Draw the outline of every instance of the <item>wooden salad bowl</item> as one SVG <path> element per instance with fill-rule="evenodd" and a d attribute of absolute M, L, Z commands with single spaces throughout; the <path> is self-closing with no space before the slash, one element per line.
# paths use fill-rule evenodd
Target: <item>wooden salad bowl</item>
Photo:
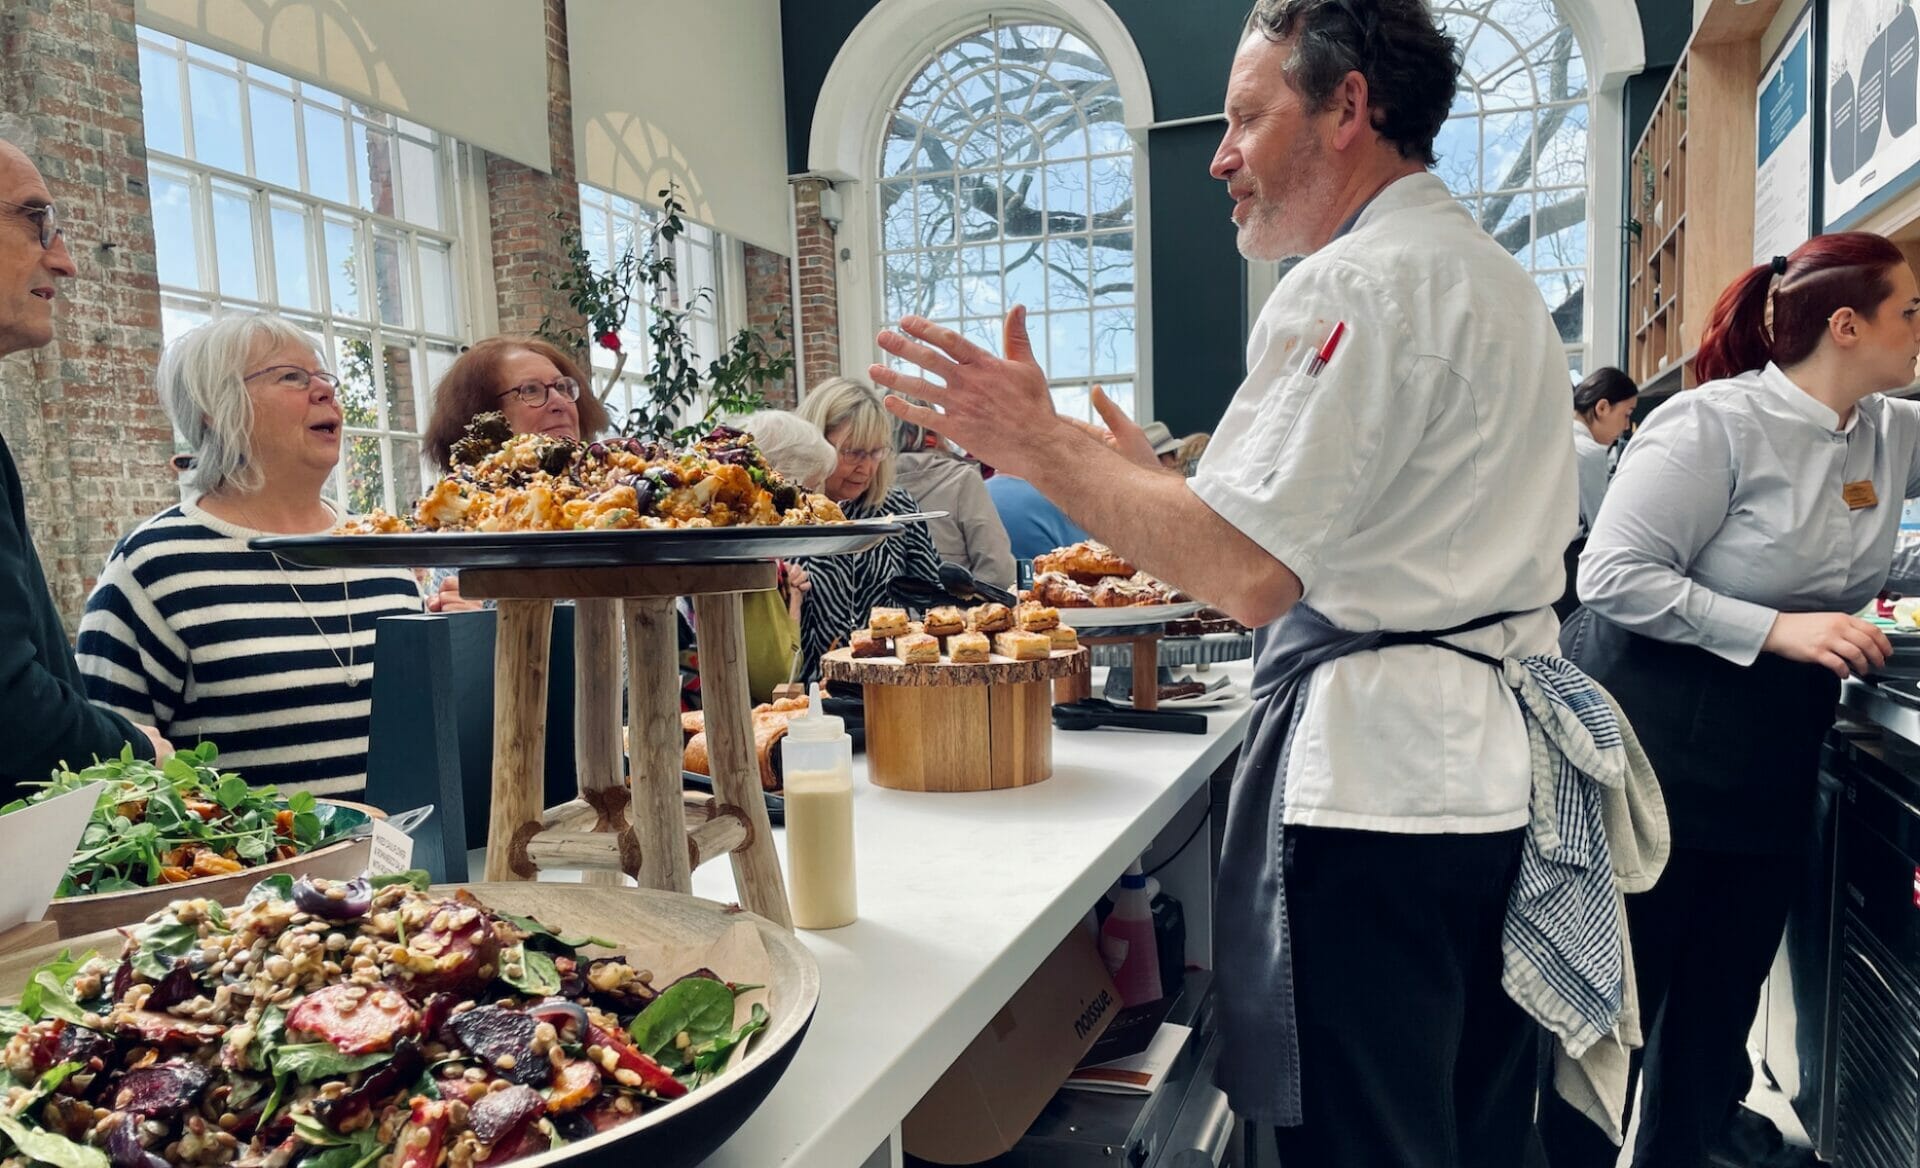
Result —
<path fill-rule="evenodd" d="M 238 872 L 143 888 L 54 899 L 44 917 L 57 925 L 61 937 L 72 937 L 136 923 L 178 899 L 209 898 L 223 905 L 238 904 L 258 881 L 280 873 L 349 880 L 367 869 L 371 851 L 371 838 L 334 843 L 281 861 L 245 868 Z M 319 803 L 336 805 L 372 819 L 386 819 L 386 813 L 370 806 L 343 800 L 321 799 Z"/>
<path fill-rule="evenodd" d="M 767 1096 L 791 1062 L 810 1024 L 819 996 L 819 969 L 811 953 L 787 930 L 756 915 L 689 895 L 644 889 L 527 882 L 435 886 L 432 892 L 449 894 L 464 886 L 485 906 L 534 918 L 561 933 L 590 934 L 612 942 L 629 961 L 674 977 L 705 964 L 724 979 L 762 981 L 765 988 L 740 995 L 742 1004 L 758 1000 L 769 1009 L 769 1021 L 725 1074 L 685 1096 L 620 1125 L 546 1153 L 514 1160 L 516 1168 L 559 1164 L 659 1168 L 692 1168 L 705 1160 L 738 1129 Z M 69 949 L 77 957 L 91 950 L 119 954 L 124 938 L 110 930 L 0 955 L 0 1002 L 16 1002 L 32 971 Z M 582 955 L 603 955 L 606 951 L 590 946 Z"/>

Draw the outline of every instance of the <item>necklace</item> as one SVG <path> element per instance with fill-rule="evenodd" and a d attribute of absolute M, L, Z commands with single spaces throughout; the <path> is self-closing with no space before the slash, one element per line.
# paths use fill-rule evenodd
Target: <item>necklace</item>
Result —
<path fill-rule="evenodd" d="M 317 619 L 293 582 L 292 577 L 278 553 L 270 550 L 269 554 L 283 580 L 340 668 L 348 688 L 356 688 L 360 681 L 354 672 L 355 660 L 351 606 L 350 583 L 345 569 L 340 569 L 340 580 L 343 596 L 343 604 L 347 625 L 347 656 L 343 659 L 331 638 Z M 235 507 L 240 510 L 249 527 L 257 531 L 263 530 L 252 518 L 250 513 L 236 502 Z"/>

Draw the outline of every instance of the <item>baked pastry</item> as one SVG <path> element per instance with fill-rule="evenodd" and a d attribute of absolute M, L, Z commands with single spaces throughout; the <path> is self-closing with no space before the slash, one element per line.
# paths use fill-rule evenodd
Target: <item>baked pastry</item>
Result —
<path fill-rule="evenodd" d="M 1053 651 L 1078 649 L 1079 645 L 1076 631 L 1072 627 L 1065 625 L 1058 625 L 1046 631 Z"/>
<path fill-rule="evenodd" d="M 1017 660 L 1036 660 L 1049 658 L 1053 644 L 1046 633 L 1018 631 L 1008 631 L 997 634 L 994 638 L 994 648 L 1000 655 Z"/>
<path fill-rule="evenodd" d="M 1184 698 L 1202 696 L 1207 692 L 1207 686 L 1203 683 L 1195 681 L 1163 684 L 1158 687 L 1157 696 L 1159 701 L 1166 701 Z"/>
<path fill-rule="evenodd" d="M 1094 541 L 1083 541 L 1034 558 L 1034 573 L 1060 572 L 1077 581 L 1088 584 L 1094 584 L 1107 577 L 1132 577 L 1137 569 L 1129 562 L 1104 545 Z"/>
<path fill-rule="evenodd" d="M 1027 597 L 1033 603 L 1058 608 L 1092 607 L 1093 603 L 1092 592 L 1087 586 L 1073 580 L 1063 573 L 1050 572 L 1037 575 Z"/>
<path fill-rule="evenodd" d="M 1019 605 L 1015 610 L 1015 623 L 1020 630 L 1033 632 L 1044 632 L 1059 626 L 1060 620 L 1058 609 L 1030 601 Z"/>
<path fill-rule="evenodd" d="M 948 637 L 966 631 L 967 625 L 965 614 L 958 608 L 951 606 L 943 606 L 930 609 L 926 614 L 924 622 L 924 632 L 937 637 Z"/>
<path fill-rule="evenodd" d="M 1004 604 L 988 603 L 970 609 L 968 613 L 968 625 L 971 630 L 991 634 L 995 634 L 1007 631 L 1014 627 L 1013 614 Z"/>
<path fill-rule="evenodd" d="M 1096 608 L 1127 607 L 1162 603 L 1161 590 L 1139 584 L 1130 579 L 1114 577 L 1101 581 L 1093 590 L 1093 601 Z"/>
<path fill-rule="evenodd" d="M 875 637 L 888 638 L 905 634 L 910 631 L 907 613 L 904 609 L 896 608 L 876 607 L 871 610 L 869 629 Z"/>
<path fill-rule="evenodd" d="M 870 630 L 855 630 L 850 636 L 851 656 L 857 659 L 889 656 L 893 650 L 887 639 L 875 636 Z"/>
<path fill-rule="evenodd" d="M 777 791 L 781 789 L 783 778 L 778 743 L 790 732 L 787 717 L 756 717 L 753 722 L 754 746 L 761 785 L 764 791 Z M 712 776 L 707 735 L 703 731 L 690 739 L 683 749 L 683 769 L 689 772 Z"/>
<path fill-rule="evenodd" d="M 949 641 L 949 657 L 954 664 L 975 663 L 984 664 L 989 662 L 991 650 L 990 641 L 984 633 L 968 631 L 955 634 Z"/>
<path fill-rule="evenodd" d="M 937 664 L 940 659 L 940 642 L 936 637 L 923 633 L 910 633 L 895 640 L 895 652 L 903 662 L 911 664 Z"/>

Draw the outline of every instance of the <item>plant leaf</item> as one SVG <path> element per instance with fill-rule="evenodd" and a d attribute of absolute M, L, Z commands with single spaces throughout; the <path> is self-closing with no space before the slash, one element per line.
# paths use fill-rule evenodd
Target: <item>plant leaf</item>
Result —
<path fill-rule="evenodd" d="M 16 1149 L 30 1160 L 61 1168 L 109 1168 L 109 1160 L 105 1154 L 96 1149 L 76 1143 L 63 1136 L 35 1127 L 30 1127 L 19 1118 L 9 1113 L 0 1112 L 0 1134 L 8 1138 Z"/>
<path fill-rule="evenodd" d="M 641 1051 L 658 1060 L 674 1050 L 677 1037 L 682 1031 L 687 1033 L 693 1048 L 728 1033 L 732 1026 L 734 1011 L 734 996 L 724 983 L 708 978 L 683 978 L 667 988 L 636 1017 L 629 1027 L 629 1035 Z M 676 1051 L 669 1058 L 674 1062 L 685 1062 Z"/>

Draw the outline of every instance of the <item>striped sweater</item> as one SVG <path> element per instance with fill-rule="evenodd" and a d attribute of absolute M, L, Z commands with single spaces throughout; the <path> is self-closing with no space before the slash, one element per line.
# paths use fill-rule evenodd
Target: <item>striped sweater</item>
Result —
<path fill-rule="evenodd" d="M 889 538 L 870 550 L 850 555 L 796 558 L 795 562 L 804 566 L 813 580 L 801 608 L 802 665 L 796 680 L 811 681 L 819 679 L 821 658 L 837 642 L 844 646 L 852 630 L 866 628 L 872 607 L 904 605 L 887 587 L 895 577 L 917 577 L 938 587 L 940 561 L 925 523 L 908 523 L 903 533 Z M 920 510 L 912 494 L 895 487 L 876 506 L 854 501 L 840 505 L 849 520 L 874 520 Z"/>
<path fill-rule="evenodd" d="M 81 622 L 77 656 L 92 700 L 135 721 L 153 724 L 178 747 L 210 739 L 220 748 L 219 766 L 259 782 L 326 795 L 356 794 L 364 789 L 375 626 L 380 617 L 421 612 L 419 584 L 405 569 L 320 569 L 298 566 L 246 547 L 256 533 L 186 504 L 168 508 L 122 539 L 108 560 Z"/>

